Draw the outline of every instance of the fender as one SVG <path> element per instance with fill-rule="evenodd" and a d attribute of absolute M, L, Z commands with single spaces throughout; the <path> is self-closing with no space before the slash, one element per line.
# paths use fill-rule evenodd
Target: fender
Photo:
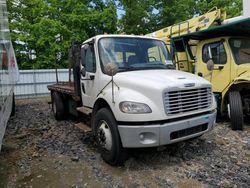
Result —
<path fill-rule="evenodd" d="M 227 96 L 229 92 L 230 91 L 237 88 L 237 90 L 241 90 L 241 88 L 236 86 L 242 85 L 246 86 L 246 84 L 249 84 L 249 90 L 250 88 L 250 73 L 246 71 L 242 73 L 229 84 L 222 92 L 222 97 L 221 108 L 221 112 L 222 114 L 225 110 L 225 103 L 227 99 Z"/>
<path fill-rule="evenodd" d="M 113 104 L 112 97 L 112 91 L 111 86 L 109 86 L 97 97 L 96 101 L 101 100 L 99 99 L 106 101 L 114 115 L 117 121 L 132 121 L 130 122 L 137 121 L 152 121 L 157 120 L 166 119 L 166 115 L 165 113 L 164 106 L 162 103 L 162 96 L 158 97 L 155 97 L 159 99 L 154 101 L 141 93 L 141 92 L 124 87 L 122 87 L 119 89 L 115 87 L 114 90 L 114 102 Z M 120 108 L 119 107 L 120 102 L 124 102 L 122 101 L 129 101 L 142 103 L 146 104 L 151 108 L 152 112 L 153 113 L 139 114 L 129 114 L 121 112 Z"/>
<path fill-rule="evenodd" d="M 241 73 L 238 77 L 234 79 L 233 84 L 246 83 L 250 83 L 250 73 L 247 71 L 245 71 Z"/>

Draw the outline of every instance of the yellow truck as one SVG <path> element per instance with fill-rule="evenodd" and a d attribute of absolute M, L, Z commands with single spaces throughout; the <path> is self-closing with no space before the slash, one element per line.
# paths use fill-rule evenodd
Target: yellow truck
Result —
<path fill-rule="evenodd" d="M 213 89 L 217 102 L 218 110 L 222 116 L 228 115 L 231 121 L 231 126 L 233 130 L 243 130 L 244 120 L 245 117 L 250 116 L 250 28 L 250 17 L 244 16 L 237 17 L 232 19 L 226 20 L 226 13 L 216 8 L 203 15 L 171 26 L 170 26 L 149 34 L 147 36 L 155 37 L 164 40 L 176 65 L 176 69 L 194 73 L 206 79 L 212 83 Z"/>

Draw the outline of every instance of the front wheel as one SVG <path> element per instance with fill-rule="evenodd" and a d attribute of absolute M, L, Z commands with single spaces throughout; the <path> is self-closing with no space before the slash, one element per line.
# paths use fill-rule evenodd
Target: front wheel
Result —
<path fill-rule="evenodd" d="M 118 130 L 116 121 L 112 113 L 109 109 L 105 108 L 103 108 L 98 111 L 97 112 L 94 119 L 94 133 L 97 141 L 98 147 L 99 150 L 104 161 L 113 166 L 121 165 L 125 162 L 128 157 L 128 154 L 126 149 L 122 147 L 122 146 Z"/>
<path fill-rule="evenodd" d="M 238 91 L 233 91 L 229 93 L 229 97 L 228 112 L 229 116 L 231 120 L 231 126 L 233 130 L 243 130 L 244 121 L 243 112 L 242 102 L 240 94 Z"/>

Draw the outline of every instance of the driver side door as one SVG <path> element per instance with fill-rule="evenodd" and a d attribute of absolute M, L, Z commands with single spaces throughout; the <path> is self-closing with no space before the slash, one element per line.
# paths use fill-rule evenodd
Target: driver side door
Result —
<path fill-rule="evenodd" d="M 81 77 L 80 81 L 81 85 L 81 93 L 83 105 L 89 107 L 93 107 L 95 100 L 95 99 L 97 88 L 96 70 L 96 60 L 95 56 L 94 45 L 92 44 L 86 44 L 82 46 L 81 51 Z"/>
<path fill-rule="evenodd" d="M 231 61 L 228 50 L 227 45 L 225 41 L 219 40 L 217 38 L 217 41 L 213 41 L 204 43 L 200 46 L 201 50 L 198 59 L 197 67 L 197 71 L 198 75 L 200 75 L 204 78 L 212 83 L 214 93 L 215 92 L 221 92 L 227 87 L 230 82 L 230 67 Z M 208 61 L 211 60 L 214 64 L 213 70 L 208 70 L 207 65 Z"/>

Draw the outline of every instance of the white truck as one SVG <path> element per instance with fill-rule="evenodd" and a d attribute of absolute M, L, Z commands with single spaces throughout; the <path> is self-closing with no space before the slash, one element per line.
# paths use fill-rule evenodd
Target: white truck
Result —
<path fill-rule="evenodd" d="M 128 148 L 156 147 L 173 143 L 197 137 L 211 130 L 215 124 L 216 114 L 216 102 L 211 89 L 211 84 L 204 79 L 192 74 L 175 70 L 164 43 L 160 40 L 142 36 L 120 35 L 98 35 L 84 42 L 80 45 L 73 45 L 70 52 L 70 57 L 73 69 L 73 73 L 74 81 L 64 82 L 58 82 L 47 87 L 51 91 L 52 103 L 52 109 L 57 120 L 66 118 L 68 113 L 77 115 L 80 112 L 88 115 L 91 119 L 89 127 L 84 130 L 93 131 L 102 157 L 106 162 L 112 165 L 118 165 L 123 163 L 127 158 Z"/>
<path fill-rule="evenodd" d="M 14 91 L 14 86 L 17 81 L 18 81 L 19 73 L 17 64 L 14 51 L 11 40 L 10 35 L 10 31 L 9 31 L 6 5 L 6 1 L 4 0 L 0 0 L 0 152 L 1 150 L 2 142 L 5 132 L 8 120 L 9 120 L 11 113 L 13 116 L 15 108 Z"/>

